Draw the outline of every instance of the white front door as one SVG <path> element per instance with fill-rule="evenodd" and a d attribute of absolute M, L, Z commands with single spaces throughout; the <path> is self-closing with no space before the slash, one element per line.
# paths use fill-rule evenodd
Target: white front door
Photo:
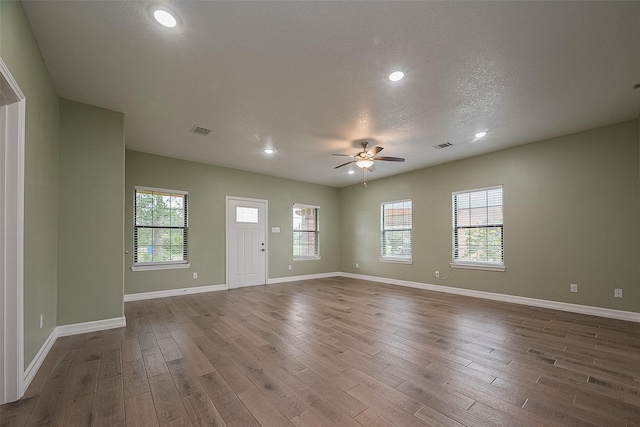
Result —
<path fill-rule="evenodd" d="M 266 262 L 267 256 L 266 223 L 267 202 L 262 200 L 235 198 L 228 197 L 227 202 L 227 278 L 228 288 L 233 288 L 266 284 Z"/>

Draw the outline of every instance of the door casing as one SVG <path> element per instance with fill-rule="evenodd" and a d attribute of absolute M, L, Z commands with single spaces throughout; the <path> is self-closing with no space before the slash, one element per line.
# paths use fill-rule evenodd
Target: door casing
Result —
<path fill-rule="evenodd" d="M 0 389 L 0 404 L 17 400 L 24 394 L 24 342 L 23 295 L 24 199 L 24 166 L 26 98 L 15 81 L 2 59 L 0 58 L 0 246 L 0 306 L 2 318 L 0 329 L 0 375 L 3 379 Z"/>

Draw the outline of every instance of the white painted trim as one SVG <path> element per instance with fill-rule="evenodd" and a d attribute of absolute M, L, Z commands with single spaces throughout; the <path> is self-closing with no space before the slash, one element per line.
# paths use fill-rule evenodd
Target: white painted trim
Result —
<path fill-rule="evenodd" d="M 36 355 L 27 368 L 24 373 L 24 377 L 23 381 L 25 390 L 27 389 L 47 356 L 58 337 L 56 328 L 55 328 L 48 337 L 45 342 Z"/>
<path fill-rule="evenodd" d="M 290 282 L 308 280 L 319 279 L 333 277 L 337 277 L 343 275 L 343 273 L 335 272 L 328 273 L 323 273 L 304 275 L 292 276 L 277 278 L 268 279 L 267 284 L 274 284 Z"/>
<path fill-rule="evenodd" d="M 133 271 L 149 271 L 160 270 L 179 269 L 183 269 L 190 268 L 190 263 L 174 263 L 172 264 L 149 264 L 135 265 L 129 268 Z"/>
<path fill-rule="evenodd" d="M 126 325 L 126 317 L 119 317 L 117 318 L 107 319 L 59 326 L 55 329 L 58 337 L 61 337 L 86 333 L 118 328 L 125 327 Z"/>
<path fill-rule="evenodd" d="M 388 257 L 380 257 L 378 261 L 387 263 L 408 264 L 413 264 L 413 260 L 412 258 L 408 258 Z"/>
<path fill-rule="evenodd" d="M 24 389 L 26 390 L 34 378 L 48 354 L 58 338 L 61 337 L 92 332 L 124 327 L 126 326 L 126 320 L 125 317 L 107 319 L 60 326 L 53 330 L 24 373 L 23 379 Z"/>
<path fill-rule="evenodd" d="M 501 272 L 506 271 L 506 267 L 502 264 L 480 263 L 453 262 L 449 264 L 451 268 L 462 269 L 478 270 L 491 271 L 496 271 Z"/>
<path fill-rule="evenodd" d="M 165 189 L 152 187 L 140 186 L 134 186 L 134 192 L 135 194 L 135 190 L 150 191 L 150 192 L 165 193 L 175 194 L 188 195 L 188 191 L 177 190 L 171 189 Z"/>
<path fill-rule="evenodd" d="M 1 159 L 3 163 L 1 180 L 0 205 L 4 207 L 0 217 L 0 254 L 0 308 L 2 315 L 0 330 L 0 362 L 4 378 L 0 387 L 0 404 L 21 398 L 26 388 L 24 384 L 24 324 L 23 320 L 24 228 L 24 166 L 26 99 L 1 57 L 0 59 L 0 79 L 7 84 L 3 88 L 4 93 L 16 101 L 0 107 L 3 133 L 0 137 Z"/>
<path fill-rule="evenodd" d="M 184 295 L 220 291 L 227 290 L 227 284 L 220 284 L 218 285 L 213 285 L 196 287 L 172 289 L 168 290 L 147 292 L 143 293 L 125 294 L 124 297 L 124 302 L 136 301 Z"/>
<path fill-rule="evenodd" d="M 350 273 L 342 272 L 336 274 L 344 277 L 365 280 L 394 285 L 403 286 L 438 292 L 448 293 L 478 298 L 550 309 L 583 314 L 628 321 L 640 323 L 640 313 L 582 305 L 525 297 L 481 291 L 416 282 Z"/>

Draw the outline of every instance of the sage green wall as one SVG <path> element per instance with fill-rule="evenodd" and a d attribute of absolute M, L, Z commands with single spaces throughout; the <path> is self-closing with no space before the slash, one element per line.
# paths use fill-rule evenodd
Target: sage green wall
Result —
<path fill-rule="evenodd" d="M 59 190 L 58 288 L 58 325 L 68 324 L 123 317 L 124 223 L 124 115 L 120 113 L 62 99 L 60 105 Z"/>
<path fill-rule="evenodd" d="M 367 188 L 357 185 L 341 189 L 341 270 L 354 273 L 607 308 L 640 312 L 639 223 L 639 146 L 638 121 L 627 122 L 522 146 L 371 182 Z M 436 279 L 433 272 L 438 269 L 444 277 L 449 273 L 452 243 L 451 192 L 489 186 L 504 184 L 504 248 L 506 272 L 452 269 L 448 278 Z M 380 202 L 407 198 L 413 199 L 413 265 L 380 263 Z M 613 298 L 614 288 L 623 288 L 624 299 Z M 578 283 L 579 293 L 569 293 L 570 283 Z"/>
<path fill-rule="evenodd" d="M 226 196 L 244 197 L 268 200 L 268 278 L 275 278 L 338 271 L 340 263 L 340 239 L 339 230 L 340 218 L 338 189 L 188 161 L 180 160 L 131 151 L 126 151 L 125 246 L 129 253 L 126 257 L 125 280 L 125 294 L 130 294 L 179 288 L 226 284 L 225 246 L 226 236 Z M 133 264 L 133 189 L 135 185 L 189 191 L 189 269 L 146 271 L 133 272 L 130 268 Z M 320 250 L 321 260 L 292 262 L 292 207 L 295 202 L 320 206 Z M 281 227 L 281 233 L 271 233 L 271 227 Z M 192 279 L 192 272 L 198 272 L 198 279 Z M 292 271 L 288 271 L 288 265 L 292 265 Z"/>
<path fill-rule="evenodd" d="M 25 188 L 24 215 L 24 364 L 28 366 L 56 326 L 57 272 L 58 172 L 58 99 L 21 4 L 16 1 L 0 1 L 0 56 L 26 97 L 25 162 L 24 184 Z M 44 314 L 44 327 L 40 329 L 39 322 L 40 314 Z"/>

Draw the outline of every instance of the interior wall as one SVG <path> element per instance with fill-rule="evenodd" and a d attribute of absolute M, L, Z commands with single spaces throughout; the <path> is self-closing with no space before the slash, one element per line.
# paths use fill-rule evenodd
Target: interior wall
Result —
<path fill-rule="evenodd" d="M 389 278 L 621 310 L 640 312 L 640 276 L 638 267 L 639 203 L 638 121 L 634 120 L 535 143 L 370 182 L 367 188 L 355 184 L 340 191 L 342 240 L 341 245 L 342 271 Z M 501 184 L 504 186 L 504 272 L 450 269 L 452 257 L 452 192 Z M 413 265 L 380 263 L 380 202 L 407 198 L 413 199 Z M 624 299 L 614 298 L 614 288 L 623 288 Z M 571 283 L 578 284 L 579 293 L 569 293 Z M 440 270 L 441 279 L 435 278 L 435 270 Z"/>
<path fill-rule="evenodd" d="M 58 283 L 58 325 L 62 325 L 123 317 L 124 223 L 124 114 L 67 100 L 60 99 L 59 196 Z"/>
<path fill-rule="evenodd" d="M 243 197 L 268 200 L 268 278 L 276 278 L 338 271 L 340 263 L 340 231 L 339 189 L 204 164 L 126 150 L 125 218 L 125 246 L 128 252 L 125 264 L 125 294 L 131 294 L 180 288 L 226 284 L 226 196 Z M 142 186 L 189 191 L 189 269 L 142 271 L 130 271 L 133 264 L 133 186 Z M 299 203 L 319 206 L 320 234 L 320 260 L 293 261 L 292 207 L 294 203 Z M 280 227 L 281 233 L 271 233 L 271 227 Z M 198 272 L 198 279 L 191 278 L 194 272 Z"/>
<path fill-rule="evenodd" d="M 24 367 L 28 366 L 56 326 L 57 308 L 56 304 L 57 296 L 58 184 L 58 99 L 21 4 L 13 1 L 0 1 L 0 55 L 26 97 L 25 160 L 24 261 Z M 38 324 L 43 314 L 43 328 Z"/>

